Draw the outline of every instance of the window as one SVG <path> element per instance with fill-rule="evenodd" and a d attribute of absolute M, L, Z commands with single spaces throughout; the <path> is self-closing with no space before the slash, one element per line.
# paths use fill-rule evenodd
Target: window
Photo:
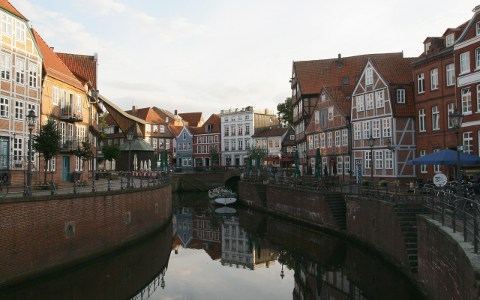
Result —
<path fill-rule="evenodd" d="M 393 151 L 389 150 L 385 150 L 385 169 L 393 169 Z"/>
<path fill-rule="evenodd" d="M 58 87 L 54 86 L 52 90 L 52 101 L 53 105 L 58 105 L 59 101 L 59 92 Z"/>
<path fill-rule="evenodd" d="M 239 136 L 243 135 L 243 125 L 238 125 L 238 131 L 237 131 Z"/>
<path fill-rule="evenodd" d="M 229 126 L 224 126 L 224 136 L 229 136 Z"/>
<path fill-rule="evenodd" d="M 315 124 L 319 124 L 320 120 L 320 113 L 317 109 L 314 114 L 314 122 Z"/>
<path fill-rule="evenodd" d="M 225 140 L 224 149 L 224 151 L 229 151 L 229 140 Z"/>
<path fill-rule="evenodd" d="M 448 124 L 448 128 L 452 128 L 453 126 L 452 119 L 451 121 L 450 114 L 454 112 L 454 107 L 455 103 L 449 103 L 447 104 Z"/>
<path fill-rule="evenodd" d="M 348 144 L 348 130 L 346 129 L 342 129 L 342 144 L 343 146 L 347 146 Z"/>
<path fill-rule="evenodd" d="M 419 115 L 418 113 L 419 119 L 419 132 L 424 132 L 426 131 L 425 122 L 426 115 L 425 113 L 425 109 L 419 109 Z"/>
<path fill-rule="evenodd" d="M 384 166 L 383 165 L 383 151 L 375 151 L 375 166 L 374 164 L 375 169 L 378 169 L 383 170 Z"/>
<path fill-rule="evenodd" d="M 9 100 L 8 98 L 0 97 L 0 117 L 7 118 L 9 117 Z"/>
<path fill-rule="evenodd" d="M 352 124 L 354 125 L 354 140 L 360 140 L 361 138 L 361 123 L 359 122 L 357 123 Z"/>
<path fill-rule="evenodd" d="M 477 22 L 476 25 L 476 34 L 477 36 L 480 35 L 480 22 Z"/>
<path fill-rule="evenodd" d="M 245 135 L 250 135 L 250 124 L 245 124 Z"/>
<path fill-rule="evenodd" d="M 371 132 L 370 126 L 370 122 L 368 121 L 364 121 L 363 123 L 362 121 L 363 129 L 363 139 L 367 139 L 370 138 Z"/>
<path fill-rule="evenodd" d="M 4 13 L 2 13 L 2 22 L 1 26 L 2 34 L 12 37 L 12 25 L 13 24 L 11 16 Z"/>
<path fill-rule="evenodd" d="M 325 148 L 325 133 L 320 133 L 320 146 L 321 148 Z"/>
<path fill-rule="evenodd" d="M 343 157 L 341 156 L 337 156 L 337 173 L 341 175 L 342 173 L 343 175 Z"/>
<path fill-rule="evenodd" d="M 37 74 L 37 64 L 35 63 L 29 63 L 29 87 L 36 88 L 37 86 L 38 77 Z"/>
<path fill-rule="evenodd" d="M 473 150 L 473 137 L 472 132 L 463 132 L 463 139 L 464 153 L 472 154 Z"/>
<path fill-rule="evenodd" d="M 237 126 L 233 125 L 231 127 L 231 135 L 234 136 L 236 135 L 236 127 Z"/>
<path fill-rule="evenodd" d="M 23 114 L 24 108 L 24 103 L 20 101 L 15 101 L 15 119 L 20 120 L 24 120 L 24 112 Z"/>
<path fill-rule="evenodd" d="M 158 133 L 158 125 L 153 125 L 152 128 L 153 126 L 153 131 L 154 133 Z"/>
<path fill-rule="evenodd" d="M 420 172 L 423 173 L 427 173 L 427 165 L 421 165 L 420 168 Z M 426 155 L 426 151 L 424 150 L 420 150 L 419 154 L 420 156 L 421 157 Z"/>
<path fill-rule="evenodd" d="M 366 169 L 370 169 L 371 167 L 371 152 L 369 151 L 365 151 L 364 154 L 364 161 L 365 163 L 364 168 Z"/>
<path fill-rule="evenodd" d="M 405 103 L 405 89 L 397 89 L 396 98 L 397 98 L 397 103 Z"/>
<path fill-rule="evenodd" d="M 11 64 L 11 57 L 9 54 L 3 53 L 0 56 L 0 69 L 1 79 L 4 80 L 10 80 Z"/>
<path fill-rule="evenodd" d="M 460 74 L 470 73 L 470 52 L 465 52 L 460 54 Z"/>
<path fill-rule="evenodd" d="M 160 133 L 164 133 L 165 131 L 165 126 L 164 125 L 160 125 Z"/>
<path fill-rule="evenodd" d="M 336 131 L 335 132 L 335 147 L 340 147 L 341 145 L 341 132 L 342 131 L 338 130 Z"/>
<path fill-rule="evenodd" d="M 15 164 L 21 164 L 23 160 L 23 139 L 21 138 L 14 138 L 13 147 L 13 159 Z"/>
<path fill-rule="evenodd" d="M 438 106 L 433 106 L 432 109 L 432 130 L 439 130 L 440 128 L 439 124 L 440 116 L 439 110 Z"/>
<path fill-rule="evenodd" d="M 475 51 L 475 68 L 476 70 L 480 68 L 480 48 L 476 48 Z"/>
<path fill-rule="evenodd" d="M 248 139 L 246 139 L 244 140 L 245 144 L 245 150 L 249 150 L 250 148 L 250 140 Z"/>
<path fill-rule="evenodd" d="M 25 82 L 25 61 L 22 59 L 16 58 L 16 65 L 15 63 L 16 69 L 16 82 L 20 84 L 24 84 Z"/>
<path fill-rule="evenodd" d="M 465 88 L 461 90 L 462 108 L 462 113 L 465 114 L 470 114 L 472 111 L 472 106 L 471 93 L 470 88 Z"/>
<path fill-rule="evenodd" d="M 383 137 L 391 137 L 391 120 L 390 118 L 387 118 L 383 119 Z"/>
<path fill-rule="evenodd" d="M 319 136 L 320 135 L 316 134 L 314 136 L 314 149 L 320 148 L 319 147 Z M 275 147 L 279 148 L 280 147 L 280 143 L 279 139 L 275 139 Z"/>
<path fill-rule="evenodd" d="M 438 70 L 436 67 L 435 69 L 431 70 L 430 73 L 430 78 L 431 90 L 435 90 L 438 89 L 439 85 Z"/>
<path fill-rule="evenodd" d="M 365 84 L 368 85 L 372 85 L 373 83 L 373 71 L 371 67 L 367 67 L 365 71 Z"/>
<path fill-rule="evenodd" d="M 367 110 L 371 110 L 374 109 L 374 95 L 373 93 L 369 93 L 365 95 L 366 108 Z"/>
<path fill-rule="evenodd" d="M 372 134 L 374 138 L 380 138 L 380 120 L 378 119 L 374 119 L 376 120 L 372 120 Z"/>
<path fill-rule="evenodd" d="M 446 66 L 446 85 L 449 86 L 453 86 L 455 83 L 455 70 L 454 65 L 453 63 Z"/>
<path fill-rule="evenodd" d="M 333 107 L 329 107 L 328 110 L 328 120 L 333 120 L 334 115 L 334 111 Z"/>
<path fill-rule="evenodd" d="M 428 53 L 429 49 L 430 51 L 431 43 L 429 42 L 427 43 L 425 43 L 425 53 Z"/>
<path fill-rule="evenodd" d="M 332 132 L 328 132 L 327 135 L 327 147 L 330 147 L 328 148 L 332 147 Z"/>
<path fill-rule="evenodd" d="M 55 171 L 56 161 L 56 157 L 53 157 L 53 158 L 47 161 L 47 165 L 46 167 L 47 167 L 46 171 L 49 172 L 53 172 Z"/>
<path fill-rule="evenodd" d="M 454 43 L 454 34 L 450 34 L 446 36 L 445 42 L 445 46 L 448 47 L 453 45 Z"/>
<path fill-rule="evenodd" d="M 146 124 L 145 127 L 145 131 L 147 132 L 151 132 L 151 125 L 150 124 Z M 185 138 L 185 132 L 184 134 L 184 140 Z"/>
<path fill-rule="evenodd" d="M 385 97 L 384 96 L 384 91 L 383 89 L 375 92 L 376 108 L 383 108 L 384 106 Z"/>
<path fill-rule="evenodd" d="M 425 82 L 424 73 L 421 73 L 417 75 L 417 80 L 418 94 L 426 92 L 425 91 Z"/>
<path fill-rule="evenodd" d="M 356 101 L 356 108 L 358 112 L 364 111 L 364 96 L 362 95 L 360 95 L 355 97 Z"/>
<path fill-rule="evenodd" d="M 15 25 L 15 37 L 17 41 L 25 42 L 25 25 L 22 21 L 18 20 L 16 20 Z"/>
<path fill-rule="evenodd" d="M 350 156 L 344 156 L 344 168 L 345 172 L 343 173 L 348 174 L 350 173 Z"/>
<path fill-rule="evenodd" d="M 232 151 L 236 150 L 236 140 L 231 140 L 231 150 L 234 150 Z"/>
<path fill-rule="evenodd" d="M 243 139 L 239 139 L 238 142 L 238 150 L 243 150 Z"/>

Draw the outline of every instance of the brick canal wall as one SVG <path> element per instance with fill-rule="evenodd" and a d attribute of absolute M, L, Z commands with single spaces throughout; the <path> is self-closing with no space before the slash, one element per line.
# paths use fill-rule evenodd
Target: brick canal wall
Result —
<path fill-rule="evenodd" d="M 449 233 L 449 229 L 428 218 L 420 204 L 411 201 L 391 203 L 371 198 L 344 197 L 346 227 L 342 228 L 338 221 L 339 217 L 334 215 L 333 208 L 328 194 L 285 187 L 279 187 L 241 181 L 239 185 L 239 197 L 241 202 L 252 207 L 339 233 L 370 248 L 390 262 L 419 285 L 428 299 L 477 299 L 480 295 L 480 255 L 474 254 L 472 243 L 463 243 L 463 236 Z"/>
<path fill-rule="evenodd" d="M 0 286 L 10 284 L 29 277 L 56 270 L 64 266 L 81 262 L 132 242 L 141 237 L 158 229 L 171 219 L 172 211 L 172 194 L 170 185 L 126 191 L 103 192 L 94 194 L 61 195 L 18 199 L 5 199 L 0 204 Z"/>

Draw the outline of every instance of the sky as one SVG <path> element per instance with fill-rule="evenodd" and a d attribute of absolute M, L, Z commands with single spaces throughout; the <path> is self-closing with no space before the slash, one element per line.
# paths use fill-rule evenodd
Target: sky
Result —
<path fill-rule="evenodd" d="M 480 3 L 473 0 L 414 0 L 341 0 L 337 1 L 317 0 L 177 0 L 173 1 L 157 0 L 9 0 L 29 21 L 54 51 L 88 55 L 98 54 L 98 88 L 101 94 L 127 111 L 134 105 L 141 107 L 155 106 L 174 112 L 203 112 L 205 119 L 221 110 L 250 106 L 273 109 L 291 95 L 289 80 L 291 75 L 293 61 L 298 61 L 334 58 L 339 54 L 345 57 L 370 53 L 403 52 L 405 57 L 415 57 L 421 54 L 425 38 L 429 36 L 441 36 L 447 28 L 456 27 L 473 17 L 472 9 Z"/>

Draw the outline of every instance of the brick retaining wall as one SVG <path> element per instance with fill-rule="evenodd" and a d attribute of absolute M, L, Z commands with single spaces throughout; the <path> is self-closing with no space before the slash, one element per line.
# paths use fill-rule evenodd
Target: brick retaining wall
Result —
<path fill-rule="evenodd" d="M 0 286 L 4 285 L 60 267 L 66 264 L 76 263 L 109 251 L 134 240 L 159 228 L 170 220 L 172 212 L 171 185 L 140 189 L 129 191 L 106 192 L 94 194 L 83 194 L 16 199 L 0 204 Z"/>

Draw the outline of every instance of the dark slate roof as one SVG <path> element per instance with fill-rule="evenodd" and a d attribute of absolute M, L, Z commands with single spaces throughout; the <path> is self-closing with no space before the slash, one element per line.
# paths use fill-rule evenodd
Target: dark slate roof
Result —
<path fill-rule="evenodd" d="M 128 151 L 130 145 L 130 150 L 133 151 L 139 152 L 140 151 L 154 152 L 154 151 L 153 147 L 142 139 L 141 138 L 137 138 L 132 140 L 131 145 L 128 144 L 131 144 L 127 141 L 121 144 L 120 145 L 120 150 L 123 151 Z"/>

